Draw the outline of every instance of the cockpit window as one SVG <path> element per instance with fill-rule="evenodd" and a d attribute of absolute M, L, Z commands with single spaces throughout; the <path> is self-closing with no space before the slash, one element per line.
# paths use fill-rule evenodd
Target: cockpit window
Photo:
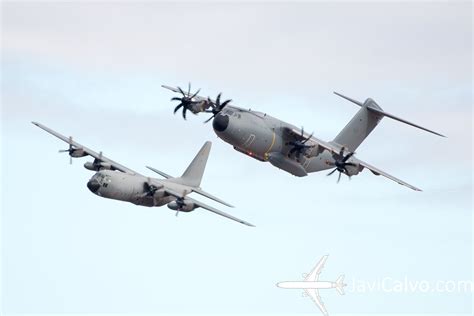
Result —
<path fill-rule="evenodd" d="M 103 174 L 101 173 L 97 173 L 95 176 L 96 179 L 99 183 L 101 185 L 112 182 L 111 181 L 111 177 L 108 175 Z"/>

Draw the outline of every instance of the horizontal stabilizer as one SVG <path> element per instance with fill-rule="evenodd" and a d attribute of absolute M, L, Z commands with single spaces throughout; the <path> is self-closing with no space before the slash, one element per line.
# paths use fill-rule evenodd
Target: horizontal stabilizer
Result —
<path fill-rule="evenodd" d="M 344 284 L 344 275 L 341 275 L 336 281 L 336 289 L 340 295 L 345 295 L 344 289 L 343 289 L 346 284 Z"/>
<path fill-rule="evenodd" d="M 173 177 L 161 171 L 149 166 L 147 166 L 145 167 L 160 175 L 167 179 L 172 178 L 173 178 Z"/>
<path fill-rule="evenodd" d="M 361 102 L 336 92 L 333 93 L 361 107 L 366 107 L 368 110 L 373 112 L 398 121 L 404 123 L 431 133 L 442 137 L 446 137 L 446 136 L 434 131 L 421 126 L 403 119 L 391 114 L 384 111 L 371 99 L 367 99 L 364 103 Z"/>
<path fill-rule="evenodd" d="M 369 110 L 380 114 L 384 116 L 412 126 L 423 130 L 442 137 L 446 137 L 446 136 L 426 128 L 411 122 L 405 120 L 389 113 L 385 112 L 382 110 L 377 109 L 370 107 L 368 107 Z"/>

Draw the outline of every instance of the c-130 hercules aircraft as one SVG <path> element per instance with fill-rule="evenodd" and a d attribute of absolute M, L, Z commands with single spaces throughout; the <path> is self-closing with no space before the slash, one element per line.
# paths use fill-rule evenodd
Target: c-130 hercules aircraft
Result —
<path fill-rule="evenodd" d="M 187 196 L 189 194 L 194 192 L 229 207 L 234 207 L 200 188 L 200 184 L 212 145 L 209 141 L 205 143 L 181 177 L 173 177 L 152 167 L 146 166 L 166 179 L 159 179 L 147 177 L 108 158 L 76 142 L 70 137 L 66 137 L 55 131 L 37 122 L 31 122 L 36 126 L 55 136 L 68 144 L 70 148 L 58 152 L 68 152 L 71 164 L 73 158 L 90 156 L 95 159 L 91 162 L 85 162 L 84 167 L 89 170 L 96 172 L 88 182 L 87 186 L 91 192 L 101 197 L 128 202 L 138 205 L 151 207 L 167 205 L 171 209 L 180 212 L 190 212 L 199 207 L 248 226 L 255 226 L 247 222 Z"/>
<path fill-rule="evenodd" d="M 319 139 L 299 128 L 264 113 L 229 105 L 232 100 L 221 101 L 221 94 L 214 100 L 197 95 L 200 89 L 195 93 L 191 93 L 190 83 L 186 92 L 179 87 L 161 86 L 167 89 L 181 94 L 181 97 L 173 97 L 171 101 L 181 101 L 174 109 L 175 114 L 181 107 L 184 120 L 188 110 L 195 114 L 202 112 L 213 114 L 205 123 L 213 119 L 213 128 L 218 137 L 230 144 L 239 152 L 261 161 L 267 161 L 276 167 L 299 177 L 306 176 L 310 173 L 334 168 L 327 176 L 339 171 L 338 183 L 343 173 L 349 177 L 356 175 L 366 168 L 376 175 L 382 175 L 400 184 L 417 191 L 421 190 L 355 157 L 355 151 L 378 124 L 383 117 L 388 117 L 442 137 L 446 137 L 438 133 L 385 112 L 373 99 L 369 98 L 361 102 L 335 92 L 335 94 L 361 107 L 350 121 L 333 140 L 327 142 Z"/>

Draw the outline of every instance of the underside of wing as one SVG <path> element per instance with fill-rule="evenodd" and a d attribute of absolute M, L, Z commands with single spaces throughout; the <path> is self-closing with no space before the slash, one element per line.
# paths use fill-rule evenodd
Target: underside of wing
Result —
<path fill-rule="evenodd" d="M 246 221 L 240 219 L 210 206 L 205 204 L 201 202 L 188 197 L 184 199 L 193 203 L 199 207 L 200 207 L 207 210 L 224 217 L 248 226 L 255 227 L 254 225 Z"/>
<path fill-rule="evenodd" d="M 328 255 L 324 255 L 326 256 L 323 256 L 310 273 L 306 276 L 305 281 L 311 281 L 311 282 L 320 280 L 319 279 L 319 276 L 322 270 L 323 269 L 328 257 Z"/>
<path fill-rule="evenodd" d="M 328 316 L 328 313 L 323 302 L 322 301 L 320 296 L 318 290 L 314 289 L 305 289 L 305 293 L 310 297 L 323 314 L 323 315 Z"/>
<path fill-rule="evenodd" d="M 422 191 L 422 190 L 399 179 L 375 167 L 367 163 L 356 158 L 354 158 L 354 162 L 355 162 L 368 169 L 375 175 L 381 175 L 399 184 L 407 187 L 413 190 L 418 191 Z"/>
<path fill-rule="evenodd" d="M 91 167 L 97 167 L 97 169 L 91 169 L 94 170 L 98 170 L 102 168 L 106 169 L 117 170 L 126 173 L 139 175 L 139 173 L 120 164 L 102 155 L 102 152 L 98 153 L 77 142 L 72 140 L 72 137 L 67 137 L 41 124 L 36 122 L 32 122 L 33 124 L 49 133 L 58 138 L 69 144 L 71 151 L 80 151 L 84 154 L 79 157 L 86 156 L 90 156 L 96 159 L 91 163 Z"/>
<path fill-rule="evenodd" d="M 321 147 L 322 148 L 334 153 L 339 153 L 340 149 L 340 146 L 337 146 L 331 143 L 323 141 L 315 137 L 310 134 L 302 132 L 302 131 L 295 128 L 284 127 L 284 139 L 286 142 L 295 141 L 302 141 L 306 139 L 307 137 L 312 136 L 309 140 L 310 145 L 311 144 L 315 144 Z"/>

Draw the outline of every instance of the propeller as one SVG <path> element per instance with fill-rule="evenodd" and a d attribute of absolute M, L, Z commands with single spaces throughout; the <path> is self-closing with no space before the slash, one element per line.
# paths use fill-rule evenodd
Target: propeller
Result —
<path fill-rule="evenodd" d="M 195 93 L 191 95 L 191 85 L 192 84 L 188 83 L 188 90 L 186 94 L 179 86 L 178 89 L 179 91 L 182 95 L 182 97 L 174 97 L 170 99 L 173 101 L 180 101 L 180 103 L 176 106 L 174 110 L 174 115 L 181 107 L 183 108 L 182 113 L 183 118 L 186 120 L 186 111 L 189 110 L 192 105 L 196 103 L 196 101 L 191 100 L 200 92 L 199 88 Z"/>
<path fill-rule="evenodd" d="M 344 152 L 345 148 L 343 146 L 338 154 L 332 154 L 334 161 L 328 161 L 327 164 L 336 167 L 331 172 L 326 175 L 329 176 L 333 174 L 334 172 L 338 171 L 339 173 L 337 183 L 340 181 L 342 173 L 346 174 L 349 178 L 351 177 L 346 167 L 347 166 L 357 166 L 356 164 L 346 161 L 354 155 L 354 152 L 351 152 L 344 156 Z"/>
<path fill-rule="evenodd" d="M 302 140 L 296 140 L 288 142 L 287 145 L 290 145 L 294 147 L 288 152 L 288 157 L 290 157 L 295 153 L 296 153 L 296 157 L 298 162 L 299 162 L 301 155 L 305 153 L 305 151 L 309 148 L 315 147 L 315 145 L 306 145 L 307 142 L 312 138 L 313 134 L 312 132 L 307 138 L 304 138 L 304 129 L 302 126 L 301 132 L 301 136 Z"/>
<path fill-rule="evenodd" d="M 215 103 L 210 100 L 212 99 L 208 98 L 208 103 L 211 105 L 212 109 L 213 110 L 208 110 L 205 112 L 210 113 L 214 114 L 208 119 L 203 123 L 207 123 L 215 117 L 218 113 L 222 111 L 225 106 L 233 100 L 229 99 L 225 101 L 221 104 L 220 100 L 221 96 L 221 93 L 219 93 L 216 99 Z"/>
<path fill-rule="evenodd" d="M 73 148 L 72 141 L 72 136 L 70 136 L 69 139 L 69 148 L 67 149 L 60 150 L 57 152 L 62 153 L 67 152 L 69 154 L 70 158 L 70 164 L 72 164 L 72 158 L 71 154 L 75 151 L 75 148 Z"/>
<path fill-rule="evenodd" d="M 178 197 L 175 201 L 178 207 L 178 208 L 175 215 L 177 217 L 179 213 L 179 212 L 182 208 L 182 207 L 186 205 L 184 201 L 184 198 L 180 197 Z"/>
<path fill-rule="evenodd" d="M 144 182 L 144 190 L 145 192 L 141 195 L 142 199 L 144 197 L 150 196 L 153 197 L 155 193 L 158 189 L 158 187 L 157 187 L 152 184 L 151 183 L 151 179 L 149 178 L 147 178 L 147 182 Z"/>

